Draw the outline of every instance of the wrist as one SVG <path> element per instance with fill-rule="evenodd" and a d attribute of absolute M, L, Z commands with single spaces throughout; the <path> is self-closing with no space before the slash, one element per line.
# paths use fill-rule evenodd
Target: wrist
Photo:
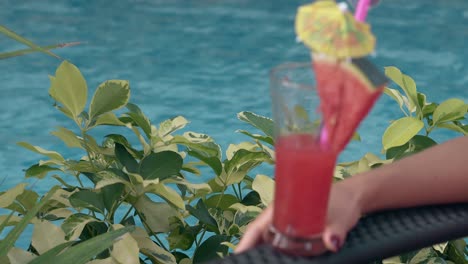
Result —
<path fill-rule="evenodd" d="M 366 209 L 367 201 L 366 202 L 367 197 L 363 189 L 363 185 L 356 178 L 352 177 L 336 183 L 334 187 L 336 192 L 340 193 L 346 198 L 347 202 L 347 206 L 351 207 L 356 214 L 360 216 L 366 213 L 367 207 Z"/>
<path fill-rule="evenodd" d="M 368 177 L 364 176 L 368 173 L 363 174 L 354 176 L 350 178 L 349 187 L 350 191 L 352 194 L 354 200 L 354 204 L 360 213 L 361 215 L 366 214 L 372 211 L 373 197 L 372 182 L 368 181 Z"/>

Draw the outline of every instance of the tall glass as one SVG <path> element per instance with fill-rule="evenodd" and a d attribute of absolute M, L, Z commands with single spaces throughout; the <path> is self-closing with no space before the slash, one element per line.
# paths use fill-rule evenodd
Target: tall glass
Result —
<path fill-rule="evenodd" d="M 276 140 L 275 149 L 276 153 L 275 176 L 276 184 L 274 206 L 274 216 L 268 239 L 274 247 L 286 252 L 301 255 L 317 255 L 325 252 L 325 248 L 322 242 L 322 233 L 324 229 L 326 219 L 328 200 L 337 153 L 332 151 L 328 141 L 322 117 L 319 108 L 320 100 L 315 85 L 315 77 L 310 63 L 288 63 L 275 67 L 270 73 L 270 87 L 275 125 Z"/>

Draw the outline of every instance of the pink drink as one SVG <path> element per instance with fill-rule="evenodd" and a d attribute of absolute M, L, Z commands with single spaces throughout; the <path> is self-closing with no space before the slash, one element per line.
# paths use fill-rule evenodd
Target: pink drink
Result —
<path fill-rule="evenodd" d="M 336 157 L 336 153 L 321 146 L 315 135 L 307 134 L 291 134 L 278 137 L 276 145 L 276 160 L 275 177 L 276 181 L 273 228 L 279 232 L 291 238 L 305 239 L 319 236 L 323 231 L 327 213 L 328 200 L 333 174 Z"/>

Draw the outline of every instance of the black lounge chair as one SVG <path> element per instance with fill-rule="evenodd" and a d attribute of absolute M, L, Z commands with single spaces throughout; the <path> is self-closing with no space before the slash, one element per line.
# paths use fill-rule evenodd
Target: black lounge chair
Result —
<path fill-rule="evenodd" d="M 209 262 L 211 264 L 221 263 L 226 264 L 260 264 L 264 263 L 273 264 L 364 264 L 398 255 L 443 242 L 468 236 L 468 204 L 450 204 L 446 205 L 426 206 L 403 209 L 391 210 L 374 213 L 362 218 L 358 224 L 350 233 L 342 249 L 336 254 L 327 253 L 317 257 L 310 258 L 290 256 L 276 251 L 268 245 L 263 245 L 238 255 L 232 255 L 220 260 Z"/>

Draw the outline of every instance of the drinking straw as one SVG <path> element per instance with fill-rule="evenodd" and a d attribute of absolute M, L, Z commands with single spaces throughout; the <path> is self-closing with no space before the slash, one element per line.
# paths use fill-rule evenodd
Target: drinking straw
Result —
<path fill-rule="evenodd" d="M 368 11 L 370 6 L 371 0 L 359 0 L 356 8 L 355 15 L 356 20 L 361 21 L 361 22 L 365 21 Z"/>

